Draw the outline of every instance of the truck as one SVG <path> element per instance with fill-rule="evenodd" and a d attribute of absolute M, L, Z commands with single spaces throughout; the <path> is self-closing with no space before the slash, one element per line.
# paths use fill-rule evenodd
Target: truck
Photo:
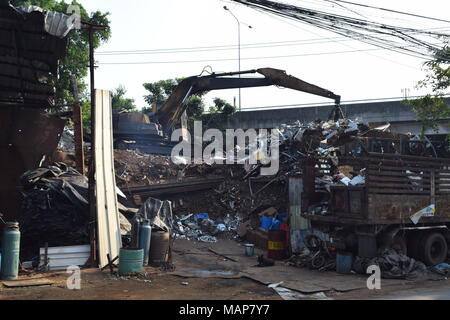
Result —
<path fill-rule="evenodd" d="M 449 255 L 450 239 L 450 159 L 412 155 L 401 153 L 373 152 L 369 150 L 357 156 L 349 156 L 345 153 L 338 158 L 339 166 L 345 166 L 356 172 L 363 172 L 365 183 L 356 185 L 335 184 L 330 186 L 329 192 L 322 190 L 315 182 L 317 178 L 329 173 L 333 166 L 328 159 L 311 158 L 304 162 L 304 168 L 302 202 L 302 217 L 308 221 L 312 230 L 316 230 L 330 237 L 336 248 L 361 257 L 374 257 L 386 248 L 391 248 L 431 266 L 444 262 Z M 324 202 L 328 203 L 328 210 L 310 210 Z"/>

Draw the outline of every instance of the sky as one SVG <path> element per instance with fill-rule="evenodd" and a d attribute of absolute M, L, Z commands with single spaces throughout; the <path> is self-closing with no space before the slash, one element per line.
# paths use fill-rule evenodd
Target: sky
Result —
<path fill-rule="evenodd" d="M 89 13 L 96 10 L 110 12 L 112 38 L 96 51 L 96 88 L 112 90 L 123 84 L 127 90 L 127 96 L 135 99 L 138 109 L 147 105 L 142 97 L 146 94 L 143 83 L 179 77 L 199 75 L 205 67 L 216 72 L 238 71 L 238 24 L 231 14 L 222 7 L 227 6 L 241 22 L 241 70 L 247 70 L 268 67 L 281 69 L 296 77 L 341 95 L 343 101 L 401 97 L 406 88 L 412 97 L 427 92 L 416 88 L 417 81 L 421 80 L 427 75 L 422 65 L 424 60 L 384 50 L 341 37 L 335 34 L 294 21 L 268 15 L 239 4 L 224 0 L 79 0 Z M 292 4 L 309 8 L 349 15 L 353 14 L 350 9 L 368 18 L 389 24 L 399 25 L 422 29 L 438 29 L 450 34 L 450 23 L 440 22 L 392 14 L 381 11 L 346 5 L 347 9 L 325 0 L 290 0 Z M 328 99 L 277 87 L 241 89 L 242 109 L 315 103 L 332 102 Z M 354 0 L 354 2 L 449 20 L 450 1 L 438 0 L 421 1 L 417 0 Z M 232 102 L 238 99 L 238 89 L 211 91 L 206 97 L 208 105 L 217 96 Z M 147 54 L 123 54 L 123 51 L 147 50 Z"/>

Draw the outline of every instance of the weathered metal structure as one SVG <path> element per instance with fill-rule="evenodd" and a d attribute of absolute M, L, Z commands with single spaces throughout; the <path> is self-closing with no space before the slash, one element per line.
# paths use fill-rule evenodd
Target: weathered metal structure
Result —
<path fill-rule="evenodd" d="M 52 155 L 56 147 L 67 119 L 45 113 L 44 109 L 53 106 L 55 93 L 54 84 L 57 74 L 58 61 L 65 56 L 67 44 L 66 34 L 74 27 L 69 20 L 69 16 L 54 12 L 45 12 L 34 6 L 16 8 L 4 2 L 0 2 L 0 127 L 2 131 L 0 135 L 0 166 L 4 168 L 0 182 L 0 212 L 4 213 L 7 219 L 16 219 L 20 213 L 19 191 L 17 188 L 21 174 L 28 170 L 38 167 L 41 162 Z"/>
<path fill-rule="evenodd" d="M 352 167 L 355 172 L 365 169 L 365 184 L 352 186 L 338 185 L 330 185 L 329 211 L 324 214 L 303 214 L 309 220 L 312 228 L 334 235 L 339 248 L 353 251 L 361 256 L 373 256 L 379 248 L 394 246 L 429 264 L 442 262 L 447 255 L 447 243 L 450 238 L 450 175 L 450 159 L 434 158 L 387 153 L 370 152 L 360 157 L 339 157 L 339 165 Z M 312 159 L 305 164 L 303 203 L 305 209 L 320 198 L 314 180 L 328 169 L 327 160 Z"/>

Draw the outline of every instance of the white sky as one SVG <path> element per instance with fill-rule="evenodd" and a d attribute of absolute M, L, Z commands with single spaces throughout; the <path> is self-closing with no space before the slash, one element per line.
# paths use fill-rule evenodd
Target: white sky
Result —
<path fill-rule="evenodd" d="M 128 89 L 128 96 L 135 99 L 138 107 L 146 106 L 143 97 L 146 93 L 142 83 L 178 77 L 198 75 L 207 64 L 216 72 L 238 71 L 237 24 L 233 17 L 222 6 L 227 5 L 242 23 L 252 25 L 252 30 L 241 24 L 241 45 L 247 44 L 303 40 L 340 37 L 338 35 L 297 22 L 267 15 L 241 5 L 222 0 L 79 0 L 88 12 L 96 10 L 109 11 L 112 24 L 112 37 L 108 43 L 99 48 L 98 53 L 109 51 L 168 49 L 236 45 L 232 50 L 136 55 L 97 55 L 96 60 L 100 63 L 96 73 L 96 88 L 112 90 L 121 84 Z M 414 88 L 417 81 L 423 79 L 425 74 L 422 68 L 423 60 L 385 50 L 332 54 L 313 55 L 319 53 L 376 48 L 356 41 L 323 42 L 319 44 L 287 45 L 254 49 L 241 49 L 241 70 L 271 67 L 282 69 L 303 80 L 320 86 L 342 96 L 343 101 L 362 99 L 401 97 L 403 88 L 410 88 L 410 95 L 421 94 Z M 291 90 L 290 89 L 266 88 L 242 89 L 242 108 L 333 101 Z M 353 0 L 355 2 L 449 20 L 450 16 L 450 1 L 442 0 L 421 1 L 417 0 Z M 445 28 L 445 32 L 450 33 L 450 23 L 432 21 L 351 6 L 347 6 L 376 21 L 422 29 Z M 349 15 L 353 13 L 322 0 L 290 0 L 293 4 Z M 231 102 L 238 94 L 238 90 L 211 91 L 207 96 L 208 101 L 215 97 L 222 97 Z M 105 65 L 106 62 L 170 62 L 132 65 Z M 177 61 L 210 60 L 216 59 L 235 59 L 230 61 L 218 61 L 183 63 L 173 63 Z M 258 57 L 266 57 L 310 54 L 311 55 L 282 58 L 248 59 Z"/>

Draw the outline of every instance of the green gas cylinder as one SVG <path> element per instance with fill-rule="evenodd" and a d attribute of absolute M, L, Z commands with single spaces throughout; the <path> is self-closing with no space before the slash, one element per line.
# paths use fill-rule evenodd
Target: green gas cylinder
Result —
<path fill-rule="evenodd" d="M 4 229 L 2 240 L 2 247 L 1 270 L 1 280 L 16 280 L 18 276 L 19 266 L 20 240 L 20 236 L 19 225 L 17 222 L 7 222 Z"/>

